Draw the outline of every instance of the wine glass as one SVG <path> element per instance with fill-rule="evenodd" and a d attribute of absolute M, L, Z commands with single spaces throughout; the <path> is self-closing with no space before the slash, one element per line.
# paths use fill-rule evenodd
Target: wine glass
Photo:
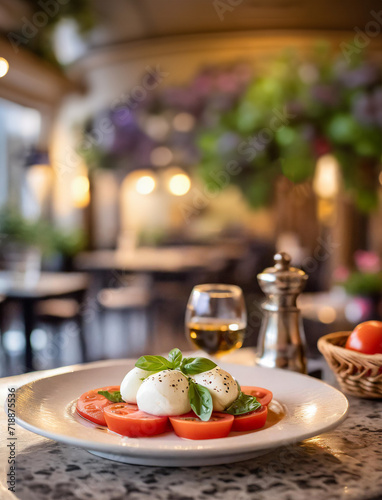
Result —
<path fill-rule="evenodd" d="M 223 284 L 202 284 L 194 287 L 189 299 L 187 306 L 185 322 L 186 331 L 186 335 L 196 347 L 201 349 L 209 354 L 217 356 L 221 356 L 242 346 L 245 334 L 245 330 L 247 323 L 247 315 L 242 291 L 238 286 Z"/>

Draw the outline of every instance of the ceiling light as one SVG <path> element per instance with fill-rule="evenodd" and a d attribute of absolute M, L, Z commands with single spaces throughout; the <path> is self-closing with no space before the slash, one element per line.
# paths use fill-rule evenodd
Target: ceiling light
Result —
<path fill-rule="evenodd" d="M 191 185 L 191 180 L 186 174 L 180 173 L 172 176 L 169 182 L 169 189 L 172 194 L 176 196 L 182 196 L 186 194 L 190 189 Z"/>
<path fill-rule="evenodd" d="M 82 208 L 86 207 L 89 203 L 90 199 L 90 188 L 89 179 L 85 176 L 78 176 L 73 179 L 71 186 L 71 192 L 73 205 L 77 208 Z"/>
<path fill-rule="evenodd" d="M 144 175 L 137 180 L 136 185 L 136 190 L 139 194 L 146 195 L 150 194 L 154 189 L 156 184 L 155 180 L 152 176 L 148 175 Z"/>
<path fill-rule="evenodd" d="M 4 77 L 8 72 L 9 68 L 9 64 L 7 60 L 5 58 L 1 57 L 0 58 L 0 78 Z"/>
<path fill-rule="evenodd" d="M 318 196 L 325 199 L 335 198 L 340 189 L 340 170 L 339 165 L 335 157 L 329 154 L 319 157 L 317 162 L 315 174 L 313 182 L 313 189 Z"/>

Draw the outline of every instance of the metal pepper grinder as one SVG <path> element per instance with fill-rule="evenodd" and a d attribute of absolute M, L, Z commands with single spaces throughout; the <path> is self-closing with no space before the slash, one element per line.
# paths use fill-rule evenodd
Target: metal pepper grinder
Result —
<path fill-rule="evenodd" d="M 259 336 L 257 358 L 257 363 L 265 367 L 289 369 L 297 372 L 306 373 L 305 336 L 300 311 L 296 304 L 297 298 L 304 288 L 308 277 L 304 271 L 290 266 L 291 258 L 287 253 L 281 252 L 274 256 L 275 266 L 267 268 L 257 276 L 261 288 L 267 297 L 262 306 L 264 314 Z"/>

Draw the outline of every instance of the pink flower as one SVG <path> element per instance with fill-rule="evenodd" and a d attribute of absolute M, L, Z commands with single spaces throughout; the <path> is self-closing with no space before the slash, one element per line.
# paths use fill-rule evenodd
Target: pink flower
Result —
<path fill-rule="evenodd" d="M 354 257 L 355 263 L 359 271 L 366 273 L 377 273 L 381 271 L 381 261 L 379 256 L 375 252 L 371 252 L 359 250 L 355 252 Z"/>
<path fill-rule="evenodd" d="M 347 267 L 343 266 L 340 266 L 334 270 L 334 280 L 339 283 L 343 283 L 346 282 L 349 277 L 350 273 L 350 271 Z"/>

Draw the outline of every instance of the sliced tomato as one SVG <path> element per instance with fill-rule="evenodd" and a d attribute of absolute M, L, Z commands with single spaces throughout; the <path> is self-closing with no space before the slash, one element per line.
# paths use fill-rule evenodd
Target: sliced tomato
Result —
<path fill-rule="evenodd" d="M 99 425 L 106 426 L 106 422 L 103 413 L 103 409 L 107 406 L 113 404 L 113 403 L 103 396 L 98 394 L 98 391 L 107 391 L 112 392 L 121 390 L 119 386 L 109 386 L 92 390 L 85 393 L 81 395 L 77 402 L 77 411 L 80 415 L 86 419 L 91 421 Z"/>
<path fill-rule="evenodd" d="M 232 427 L 232 431 L 242 432 L 245 431 L 250 431 L 261 428 L 265 425 L 267 417 L 268 410 L 268 406 L 261 406 L 258 410 L 242 415 L 236 416 L 233 423 Z"/>
<path fill-rule="evenodd" d="M 266 389 L 258 387 L 252 386 L 242 386 L 241 389 L 243 393 L 256 397 L 259 402 L 262 406 L 267 406 L 271 401 L 273 397 L 273 396 L 272 392 Z"/>
<path fill-rule="evenodd" d="M 128 403 L 114 403 L 104 408 L 104 415 L 108 428 L 112 431 L 125 436 L 132 437 L 147 437 L 161 434 L 167 431 L 168 417 L 166 416 L 157 416 L 146 413 L 140 410 L 135 405 Z"/>
<path fill-rule="evenodd" d="M 197 417 L 192 411 L 183 415 L 173 417 L 169 417 L 174 430 L 177 435 L 184 438 L 197 440 L 202 439 L 213 439 L 226 437 L 230 432 L 234 419 L 232 415 L 225 414 L 217 412 L 213 412 L 209 421 L 204 422 Z"/>

